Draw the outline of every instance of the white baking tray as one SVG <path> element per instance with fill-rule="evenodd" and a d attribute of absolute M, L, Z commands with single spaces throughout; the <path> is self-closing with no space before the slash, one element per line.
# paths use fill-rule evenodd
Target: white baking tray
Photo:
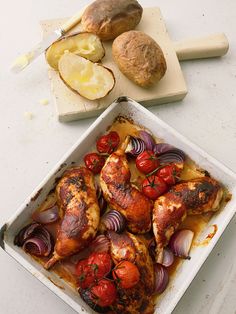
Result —
<path fill-rule="evenodd" d="M 14 258 L 43 283 L 76 311 L 80 313 L 95 313 L 80 298 L 79 294 L 68 284 L 61 279 L 56 274 L 47 271 L 39 264 L 22 250 L 13 244 L 14 237 L 22 227 L 29 221 L 31 214 L 39 204 L 43 202 L 49 192 L 55 185 L 56 179 L 61 176 L 65 169 L 75 162 L 82 160 L 84 154 L 88 152 L 94 144 L 97 137 L 106 131 L 113 121 L 118 115 L 125 116 L 133 119 L 136 124 L 139 124 L 149 129 L 153 134 L 167 142 L 183 150 L 201 167 L 205 169 L 215 178 L 224 184 L 233 195 L 232 200 L 226 204 L 223 210 L 215 214 L 204 231 L 199 237 L 203 238 L 209 231 L 210 226 L 214 224 L 218 226 L 217 232 L 208 245 L 194 247 L 191 251 L 191 260 L 184 261 L 177 270 L 175 275 L 165 292 L 159 297 L 155 313 L 162 314 L 167 314 L 171 313 L 217 242 L 236 211 L 236 174 L 195 145 L 146 109 L 136 102 L 126 97 L 120 97 L 106 109 L 88 129 L 72 148 L 66 153 L 62 159 L 34 191 L 16 212 L 14 216 L 1 228 L 1 245 L 6 252 Z"/>

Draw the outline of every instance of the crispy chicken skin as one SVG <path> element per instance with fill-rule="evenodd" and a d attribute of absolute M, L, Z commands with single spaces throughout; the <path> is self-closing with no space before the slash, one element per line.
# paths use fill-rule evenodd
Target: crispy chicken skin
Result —
<path fill-rule="evenodd" d="M 172 235 L 176 230 L 187 215 L 193 215 L 216 211 L 219 209 L 219 205 L 223 195 L 223 189 L 217 181 L 208 177 L 202 177 L 178 184 L 172 187 L 170 191 L 158 198 L 155 202 L 153 212 L 153 230 L 157 246 L 156 247 L 156 259 L 158 263 L 162 262 L 163 254 L 163 249 L 168 243 Z"/>
<path fill-rule="evenodd" d="M 82 249 L 95 237 L 99 223 L 100 211 L 97 201 L 96 192 L 93 175 L 86 167 L 75 167 L 66 171 L 56 187 L 56 193 L 59 206 L 61 211 L 64 215 L 61 222 L 57 235 L 53 256 L 46 264 L 44 268 L 48 269 L 59 260 L 78 252 Z"/>
<path fill-rule="evenodd" d="M 128 229 L 134 233 L 144 233 L 149 231 L 151 227 L 151 216 L 152 204 L 147 197 L 142 194 L 138 189 L 131 185 L 130 179 L 131 175 L 125 153 L 125 149 L 128 142 L 128 137 L 121 147 L 115 152 L 110 155 L 101 171 L 100 179 L 100 183 L 104 196 L 111 207 L 124 215 L 127 221 Z"/>
<path fill-rule="evenodd" d="M 123 260 L 127 260 L 135 264 L 138 268 L 140 272 L 140 281 L 132 288 L 126 289 L 118 288 L 119 300 L 113 307 L 112 309 L 114 313 L 131 314 L 154 314 L 154 304 L 151 296 L 153 292 L 154 286 L 154 274 L 153 263 L 149 254 L 148 250 L 143 242 L 136 236 L 130 233 L 126 232 L 120 234 L 110 231 L 108 233 L 111 243 L 111 255 L 114 262 L 116 264 Z"/>

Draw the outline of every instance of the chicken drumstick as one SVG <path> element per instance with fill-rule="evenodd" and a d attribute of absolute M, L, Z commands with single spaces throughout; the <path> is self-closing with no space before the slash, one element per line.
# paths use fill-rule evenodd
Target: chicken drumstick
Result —
<path fill-rule="evenodd" d="M 54 265 L 57 261 L 76 253 L 80 251 L 95 237 L 99 223 L 100 211 L 97 201 L 96 192 L 93 175 L 86 167 L 75 167 L 66 171 L 56 187 L 56 192 L 59 205 L 61 210 L 64 214 L 61 224 L 58 231 L 53 257 L 48 261 L 44 267 L 48 269 Z"/>

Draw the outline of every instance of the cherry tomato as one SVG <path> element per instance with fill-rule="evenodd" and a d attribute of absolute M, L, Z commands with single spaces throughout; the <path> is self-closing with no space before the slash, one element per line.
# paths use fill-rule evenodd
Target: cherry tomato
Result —
<path fill-rule="evenodd" d="M 130 288 L 134 286 L 139 282 L 140 278 L 140 274 L 139 270 L 136 265 L 128 261 L 122 261 L 116 266 L 112 273 L 113 274 L 113 278 L 117 281 L 118 286 L 122 287 L 122 288 L 126 289 Z"/>
<path fill-rule="evenodd" d="M 88 264 L 88 259 L 86 259 L 78 262 L 78 263 L 76 266 L 76 274 L 78 277 L 78 286 L 83 289 L 85 289 L 91 286 L 95 281 L 95 273 L 91 266 L 89 265 Z"/>
<path fill-rule="evenodd" d="M 179 175 L 180 173 L 180 169 L 179 169 L 173 164 L 169 165 L 168 165 L 158 170 L 156 174 L 160 177 L 169 185 L 174 185 L 178 180 Z"/>
<path fill-rule="evenodd" d="M 98 174 L 101 170 L 105 163 L 105 158 L 96 153 L 90 153 L 84 156 L 84 160 L 86 167 L 90 170 L 95 174 Z"/>
<path fill-rule="evenodd" d="M 120 141 L 120 138 L 117 132 L 113 131 L 112 131 L 107 134 L 100 137 L 97 141 L 96 145 L 98 152 L 103 153 L 111 154 L 118 146 Z"/>
<path fill-rule="evenodd" d="M 83 289 L 89 288 L 92 284 L 96 283 L 97 280 L 102 278 L 108 274 L 111 270 L 112 265 L 112 261 L 110 256 L 108 253 L 102 252 L 96 252 L 98 253 L 93 253 L 86 259 L 79 261 L 77 265 L 76 266 L 76 273 L 78 277 L 78 285 Z"/>
<path fill-rule="evenodd" d="M 115 301 L 117 297 L 117 292 L 115 284 L 110 280 L 108 279 L 100 279 L 99 282 L 90 289 L 91 298 L 94 303 L 102 307 L 104 307 L 112 305 Z"/>
<path fill-rule="evenodd" d="M 97 252 L 91 254 L 88 259 L 88 264 L 95 269 L 95 274 L 98 279 L 99 279 L 107 275 L 108 275 L 111 270 L 112 266 L 112 260 L 109 254 L 105 252 Z"/>
<path fill-rule="evenodd" d="M 142 184 L 142 190 L 145 195 L 149 198 L 153 200 L 156 200 L 159 196 L 163 194 L 167 191 L 168 187 L 164 180 L 158 176 L 152 175 L 146 178 L 145 178 Z"/>
<path fill-rule="evenodd" d="M 156 156 L 153 151 L 152 151 L 147 150 L 138 155 L 138 156 L 136 159 L 136 166 L 141 173 L 147 174 L 151 172 L 156 169 L 159 165 L 159 162 Z"/>

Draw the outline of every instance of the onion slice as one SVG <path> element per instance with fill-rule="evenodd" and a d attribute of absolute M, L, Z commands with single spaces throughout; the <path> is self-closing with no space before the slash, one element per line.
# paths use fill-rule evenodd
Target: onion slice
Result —
<path fill-rule="evenodd" d="M 55 203 L 54 205 L 42 211 L 35 211 L 32 215 L 32 219 L 37 222 L 40 223 L 45 224 L 49 224 L 55 222 L 60 218 L 59 213 L 59 209 L 57 205 Z"/>
<path fill-rule="evenodd" d="M 114 231 L 118 233 L 122 232 L 124 230 L 125 226 L 125 222 L 126 222 L 124 217 L 119 211 L 113 210 L 111 210 L 108 212 L 102 217 L 101 222 L 105 227 L 107 230 Z"/>
<path fill-rule="evenodd" d="M 51 235 L 48 230 L 41 225 L 37 223 L 32 223 L 20 230 L 20 231 L 17 235 L 14 240 L 14 244 L 20 247 L 23 247 L 24 250 L 29 253 L 33 255 L 40 256 L 49 256 L 52 250 L 54 243 L 54 241 Z"/>
<path fill-rule="evenodd" d="M 127 153 L 128 153 L 133 156 L 137 156 L 145 150 L 146 148 L 145 142 L 142 139 L 135 137 L 130 136 L 130 139 L 125 151 Z"/>
<path fill-rule="evenodd" d="M 154 145 L 155 147 L 155 141 L 150 133 L 146 132 L 148 131 L 141 130 L 140 132 L 139 130 L 139 135 L 140 137 L 144 142 L 146 146 L 146 149 L 149 150 L 153 151 Z"/>
<path fill-rule="evenodd" d="M 159 294 L 163 293 L 167 286 L 169 282 L 169 276 L 168 272 L 166 268 L 160 264 L 155 264 L 154 267 L 155 281 L 154 292 L 155 294 Z"/>
<path fill-rule="evenodd" d="M 190 230 L 186 229 L 182 229 L 174 233 L 169 242 L 169 247 L 176 256 L 186 259 L 190 259 L 189 253 L 192 243 L 194 235 L 194 232 Z"/>

